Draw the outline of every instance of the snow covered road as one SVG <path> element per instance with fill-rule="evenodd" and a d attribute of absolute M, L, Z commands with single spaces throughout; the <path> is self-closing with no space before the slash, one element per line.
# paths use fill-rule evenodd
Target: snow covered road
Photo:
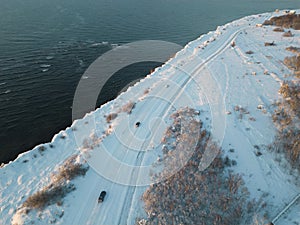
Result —
<path fill-rule="evenodd" d="M 193 80 L 195 76 L 199 76 L 204 66 L 225 50 L 231 43 L 242 28 L 238 28 L 221 37 L 221 38 L 213 43 L 213 49 L 218 49 L 213 51 L 210 56 L 205 56 L 204 62 L 201 62 L 201 58 L 197 56 L 191 61 L 187 62 L 177 73 L 171 76 L 180 77 L 180 73 L 185 72 L 181 75 L 182 79 L 176 81 L 177 87 L 173 84 L 171 85 L 172 89 L 171 94 L 168 88 L 165 88 L 168 83 L 172 82 L 171 78 L 165 80 L 158 85 L 157 89 L 162 91 L 155 91 L 155 96 L 151 98 L 145 98 L 141 107 L 137 104 L 135 110 L 128 116 L 138 118 L 138 121 L 142 121 L 143 127 L 146 120 L 151 122 L 153 118 L 160 118 L 163 122 L 173 112 L 172 105 L 178 106 L 176 101 L 187 91 L 186 88 L 189 82 Z M 107 190 L 112 199 L 107 199 L 103 206 L 95 205 L 93 209 L 89 210 L 85 210 L 84 217 L 78 221 L 72 221 L 76 224 L 83 224 L 86 217 L 90 218 L 90 224 L 131 224 L 135 221 L 126 221 L 131 210 L 134 192 L 136 191 L 136 186 L 126 185 L 120 190 L 119 186 L 106 180 L 101 180 L 101 187 L 107 187 L 107 189 L 103 188 L 103 190 Z M 145 137 L 149 135 L 151 136 L 150 140 L 145 138 L 143 140 L 138 151 L 133 151 L 127 147 L 137 143 L 132 143 L 132 139 L 128 139 L 130 143 L 123 144 L 121 139 L 126 138 L 128 126 L 133 127 L 134 123 L 130 122 L 126 123 L 122 123 L 117 125 L 114 129 L 121 129 L 122 131 L 114 131 L 110 138 L 114 138 L 114 140 L 109 140 L 110 149 L 118 149 L 118 152 L 124 153 L 123 156 L 118 156 L 122 162 L 126 162 L 138 169 L 138 166 L 141 166 L 145 156 L 145 147 L 149 146 L 149 142 L 154 142 L 159 143 L 163 133 L 163 131 L 166 126 L 162 126 L 162 130 L 148 130 L 147 134 L 140 135 L 136 134 L 142 130 L 137 128 L 134 135 Z M 123 181 L 132 184 L 138 179 L 139 174 L 132 175 L 134 172 L 126 169 L 122 171 L 121 166 L 112 174 L 118 179 L 130 179 Z M 90 157 L 98 161 L 102 161 L 103 156 L 97 154 L 104 151 L 93 151 Z M 113 169 L 110 165 L 104 164 L 102 169 Z M 92 189 L 99 189 L 100 181 Z M 115 206 L 116 202 L 122 206 L 115 210 Z M 107 216 L 113 211 L 113 216 L 108 220 Z M 183 108 L 189 102 L 181 102 Z M 144 178 L 150 176 L 147 174 L 143 174 Z M 98 193 L 95 194 L 93 202 L 97 197 Z M 118 138 L 118 134 L 125 135 Z M 196 64 L 196 68 L 190 66 Z M 105 162 L 111 164 L 111 160 Z M 156 141 L 151 139 L 156 137 Z M 161 135 L 156 136 L 157 132 Z M 189 71 L 192 67 L 193 71 Z M 106 143 L 104 139 L 103 145 Z M 128 172 L 124 174 L 121 172 Z M 202 86 L 202 84 L 197 85 Z"/>

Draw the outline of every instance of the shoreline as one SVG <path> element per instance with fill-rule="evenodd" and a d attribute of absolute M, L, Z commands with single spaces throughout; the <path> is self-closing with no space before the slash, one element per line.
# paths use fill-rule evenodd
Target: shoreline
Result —
<path fill-rule="evenodd" d="M 136 85 L 156 73 L 166 64 L 172 62 L 176 56 L 176 55 L 185 50 L 189 48 L 193 48 L 192 44 L 197 45 L 198 42 L 205 42 L 211 40 L 216 33 L 219 35 L 219 31 L 224 28 L 226 28 L 226 26 L 243 19 L 250 18 L 255 15 L 248 15 L 250 16 L 243 17 L 239 19 L 235 20 L 232 21 L 223 25 L 217 26 L 216 30 L 212 30 L 207 32 L 207 33 L 201 35 L 197 38 L 196 39 L 189 42 L 179 51 L 171 58 L 165 62 L 162 66 L 158 67 L 157 67 L 149 74 L 133 85 L 131 87 Z M 23 155 L 41 146 L 46 145 L 52 144 L 60 133 L 65 132 L 69 129 L 73 129 L 72 128 L 74 124 L 77 120 L 81 120 L 88 116 L 94 112 L 101 109 L 103 107 L 107 104 L 111 104 L 114 100 L 118 98 L 125 92 L 129 91 L 129 88 L 123 92 L 119 94 L 116 98 L 105 103 L 100 106 L 94 110 L 88 113 L 83 117 L 79 119 L 74 120 L 71 125 L 66 127 L 65 129 L 61 130 L 52 137 L 51 141 L 43 143 L 38 144 L 31 149 L 27 150 L 26 150 L 18 155 L 15 159 L 11 160 L 7 163 L 1 163 L 1 168 L 10 163 L 13 162 Z M 267 13 L 257 14 L 257 15 L 272 14 L 279 15 L 278 13 L 274 12 L 265 12 Z M 286 9 L 282 9 L 281 11 L 282 15 Z"/>

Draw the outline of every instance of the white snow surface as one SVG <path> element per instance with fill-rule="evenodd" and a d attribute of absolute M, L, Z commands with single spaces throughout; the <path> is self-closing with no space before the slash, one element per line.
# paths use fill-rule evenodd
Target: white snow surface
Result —
<path fill-rule="evenodd" d="M 133 176 L 134 171 L 126 169 L 126 164 L 135 167 L 151 165 L 162 155 L 161 139 L 167 126 L 171 125 L 170 115 L 181 107 L 190 107 L 201 111 L 199 118 L 215 135 L 227 155 L 238 162 L 232 169 L 241 174 L 252 197 L 267 203 L 267 208 L 271 218 L 275 217 L 300 191 L 296 183 L 295 174 L 290 171 L 285 160 L 268 151 L 266 146 L 273 142 L 276 129 L 272 121 L 272 103 L 280 98 L 278 91 L 285 75 L 292 73 L 282 63 L 284 57 L 294 55 L 284 49 L 290 46 L 300 46 L 300 32 L 293 30 L 294 37 L 282 37 L 282 33 L 273 32 L 273 26 L 255 26 L 274 16 L 282 15 L 285 11 L 249 16 L 218 27 L 215 32 L 210 32 L 189 43 L 169 61 L 115 99 L 76 121 L 67 129 L 54 136 L 51 142 L 37 146 L 0 169 L 0 224 L 49 224 L 134 224 L 137 218 L 146 218 L 141 197 L 148 185 L 133 185 L 137 182 L 145 183 L 149 182 L 149 175 L 144 173 Z M 72 181 L 77 189 L 65 197 L 62 205 L 52 205 L 45 208 L 43 212 L 35 211 L 25 215 L 20 213 L 20 208 L 25 199 L 48 184 L 51 175 L 66 159 L 75 154 L 82 156 L 91 166 L 84 177 L 79 177 Z M 299 203 L 289 210 L 283 218 L 279 219 L 276 224 L 300 224 Z M 137 103 L 131 114 L 120 112 L 121 107 L 130 101 Z M 83 143 L 86 138 L 98 141 L 92 150 L 85 148 Z M 110 128 L 104 116 L 117 111 L 118 117 L 112 121 Z M 107 194 L 103 203 L 98 204 L 97 200 L 101 190 L 106 190 Z M 236 106 L 242 107 L 250 113 L 241 115 L 234 110 Z M 264 46 L 264 42 L 276 42 L 276 46 Z M 137 128 L 133 127 L 136 121 L 141 121 L 141 126 Z M 261 157 L 256 156 L 257 147 L 262 153 Z M 41 146 L 46 147 L 44 151 L 38 151 Z M 250 49 L 254 54 L 246 54 Z M 262 215 L 265 209 L 260 208 Z M 230 46 L 235 41 L 235 47 Z M 149 94 L 143 93 L 148 89 Z"/>

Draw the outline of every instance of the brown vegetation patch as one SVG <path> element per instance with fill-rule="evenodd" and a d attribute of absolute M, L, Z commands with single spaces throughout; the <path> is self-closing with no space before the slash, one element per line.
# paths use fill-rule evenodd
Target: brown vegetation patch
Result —
<path fill-rule="evenodd" d="M 118 114 L 116 113 L 112 113 L 108 115 L 107 114 L 106 119 L 107 123 L 109 123 L 116 118 L 117 118 Z"/>
<path fill-rule="evenodd" d="M 77 163 L 73 164 L 73 163 L 71 164 L 64 164 L 63 166 L 59 168 L 59 170 L 58 174 L 53 177 L 55 177 L 55 181 L 58 182 L 64 181 L 68 181 L 72 180 L 78 176 L 84 176 L 87 170 L 88 169 L 81 164 Z"/>
<path fill-rule="evenodd" d="M 300 137 L 300 132 L 299 128 L 298 128 L 291 123 L 281 128 L 280 129 L 272 146 L 271 147 L 275 152 L 279 153 L 283 153 L 293 168 L 299 169 L 297 170 L 300 171 L 300 162 L 299 164 L 300 158 L 300 141 L 299 143 Z M 278 121 L 277 122 L 277 124 L 281 124 Z"/>
<path fill-rule="evenodd" d="M 288 68 L 293 70 L 296 71 L 300 71 L 300 54 L 297 54 L 299 55 L 289 57 L 285 57 L 284 62 L 284 63 Z"/>
<path fill-rule="evenodd" d="M 62 202 L 62 198 L 66 197 L 66 194 L 74 190 L 75 190 L 75 186 L 68 181 L 72 180 L 78 176 L 84 176 L 88 168 L 86 165 L 82 164 L 76 162 L 76 155 L 67 159 L 64 163 L 59 169 L 57 173 L 53 174 L 51 177 L 51 183 L 27 198 L 21 207 L 26 207 L 30 209 L 42 209 L 47 206 L 58 202 Z"/>
<path fill-rule="evenodd" d="M 285 49 L 294 53 L 296 53 L 296 55 L 291 57 L 285 57 L 284 62 L 285 65 L 290 69 L 294 71 L 294 74 L 296 78 L 300 78 L 300 48 L 291 46 L 289 47 L 288 47 Z"/>
<path fill-rule="evenodd" d="M 167 129 L 164 140 L 167 143 L 175 139 L 174 148 L 166 147 L 163 150 L 164 157 L 171 158 L 168 161 L 164 158 L 162 171 L 153 175 L 152 180 L 164 180 L 161 182 L 152 184 L 143 195 L 143 199 L 148 216 L 147 220 L 143 220 L 143 224 L 224 224 L 251 224 L 254 207 L 253 202 L 249 200 L 249 193 L 244 185 L 242 178 L 238 175 L 231 172 L 226 168 L 236 165 L 236 161 L 230 159 L 222 156 L 222 151 L 217 145 L 210 141 L 210 134 L 204 129 L 202 129 L 202 122 L 195 119 L 194 116 L 199 112 L 192 109 L 186 108 L 176 112 L 171 116 L 175 122 Z M 210 165 L 203 171 L 199 166 L 205 159 L 204 153 L 214 152 L 218 154 Z M 179 171 L 174 174 L 174 169 L 181 163 L 189 152 L 196 137 L 195 147 L 188 159 Z"/>
<path fill-rule="evenodd" d="M 272 30 L 275 32 L 284 32 L 284 29 L 280 27 L 277 27 Z"/>
<path fill-rule="evenodd" d="M 196 145 L 197 145 L 198 139 L 200 135 L 200 131 L 202 127 L 202 122 L 197 120 L 196 116 L 200 114 L 200 111 L 195 110 L 187 107 L 188 108 L 183 108 L 172 114 L 171 117 L 173 120 L 173 124 L 167 128 L 163 138 L 162 142 L 166 144 L 163 149 L 164 156 L 165 176 L 169 171 L 169 174 L 173 174 L 173 164 L 177 166 L 177 168 L 184 165 L 191 156 Z M 179 157 L 181 160 L 178 164 L 178 159 Z"/>
<path fill-rule="evenodd" d="M 288 51 L 290 51 L 297 54 L 300 53 L 300 48 L 298 47 L 290 46 L 285 49 Z"/>
<path fill-rule="evenodd" d="M 279 93 L 284 97 L 287 102 L 289 106 L 289 107 L 298 118 L 300 118 L 300 84 L 295 82 L 289 81 L 285 81 L 281 86 Z"/>
<path fill-rule="evenodd" d="M 295 81 L 285 81 L 281 86 L 279 92 L 284 98 L 281 102 L 277 103 L 277 108 L 273 115 L 273 120 L 278 128 L 278 132 L 276 136 L 275 140 L 271 148 L 277 152 L 284 154 L 287 159 L 291 164 L 292 168 L 296 168 L 300 173 L 300 130 L 299 126 L 300 120 L 300 83 L 296 76 Z M 298 71 L 299 69 L 299 63 L 298 65 Z"/>
<path fill-rule="evenodd" d="M 23 207 L 27 207 L 31 209 L 35 208 L 36 209 L 42 209 L 48 205 L 54 204 L 59 201 L 66 196 L 66 194 L 74 190 L 76 190 L 75 189 L 74 185 L 68 184 L 70 185 L 59 186 L 47 187 L 41 190 L 28 197 L 26 201 L 24 202 Z"/>
<path fill-rule="evenodd" d="M 252 221 L 253 207 L 253 202 L 248 200 L 248 192 L 241 177 L 230 172 L 224 174 L 224 169 L 226 165 L 236 164 L 230 162 L 229 158 L 222 159 L 221 154 L 217 156 L 209 167 L 204 171 L 200 171 L 198 167 L 204 150 L 211 151 L 215 151 L 216 145 L 208 145 L 208 137 L 207 132 L 203 132 L 198 145 L 194 153 L 186 165 L 182 169 L 172 176 L 160 183 L 151 185 L 143 195 L 143 199 L 145 203 L 145 209 L 148 214 L 148 219 L 147 224 L 229 224 L 248 224 Z M 164 176 L 164 171 L 160 175 Z"/>
<path fill-rule="evenodd" d="M 293 14 L 295 15 L 286 14 L 288 15 L 284 15 L 277 17 L 273 17 L 269 20 L 267 20 L 262 24 L 265 25 L 273 25 L 282 27 L 287 28 L 292 28 L 296 30 L 299 30 L 300 28 L 300 15 L 298 14 Z"/>

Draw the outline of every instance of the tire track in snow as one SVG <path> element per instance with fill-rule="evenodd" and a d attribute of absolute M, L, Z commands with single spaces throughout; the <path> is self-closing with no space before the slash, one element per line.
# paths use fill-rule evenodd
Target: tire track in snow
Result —
<path fill-rule="evenodd" d="M 294 197 L 288 205 L 279 213 L 277 215 L 272 221 L 273 224 L 277 224 L 276 223 L 280 218 L 284 213 L 285 215 L 285 212 L 289 210 L 297 201 L 299 198 L 300 200 L 300 192 L 298 195 Z"/>
<path fill-rule="evenodd" d="M 95 216 L 96 218 L 96 214 L 98 211 L 96 207 L 96 210 L 94 209 L 91 214 L 89 222 L 92 224 L 100 224 L 101 222 L 101 218 L 100 216 L 98 221 L 97 220 L 98 219 L 94 218 Z M 123 196 L 132 196 L 135 189 L 132 188 L 134 187 L 128 186 L 127 191 L 126 189 L 126 194 Z M 122 202 L 128 203 L 126 204 L 129 206 L 125 207 L 127 205 L 123 203 L 123 209 L 125 208 L 130 209 L 129 203 L 131 203 L 131 201 L 126 201 L 126 199 Z M 138 112 L 136 108 L 131 115 L 138 114 L 139 110 Z M 127 157 L 128 153 L 128 148 L 127 151 L 123 158 L 123 160 Z M 115 184 L 111 183 L 107 190 L 111 189 L 111 187 Z M 140 151 L 137 156 L 137 158 L 138 160 L 141 156 Z M 125 212 L 123 212 L 124 210 L 120 213 L 120 215 L 124 215 Z M 124 216 L 117 216 L 120 218 L 124 218 Z M 149 115 L 144 115 L 145 118 L 145 116 L 147 117 Z M 162 92 L 164 91 L 163 89 L 159 89 L 159 90 L 163 90 Z M 94 200 L 91 199 L 92 203 Z M 97 221 L 97 222 L 96 223 L 92 223 L 94 222 Z M 96 220 L 94 221 L 93 220 L 93 218 Z M 126 223 L 122 223 L 120 224 L 125 224 Z M 153 102 L 153 100 L 150 101 Z M 159 105 L 158 108 L 160 108 Z M 136 132 L 138 131 L 136 130 L 135 130 Z M 119 225 L 120 223 L 120 222 L 118 223 Z M 119 169 L 120 170 L 121 166 Z M 159 79 L 158 81 L 160 81 Z M 131 194 L 128 194 L 129 193 Z"/>

